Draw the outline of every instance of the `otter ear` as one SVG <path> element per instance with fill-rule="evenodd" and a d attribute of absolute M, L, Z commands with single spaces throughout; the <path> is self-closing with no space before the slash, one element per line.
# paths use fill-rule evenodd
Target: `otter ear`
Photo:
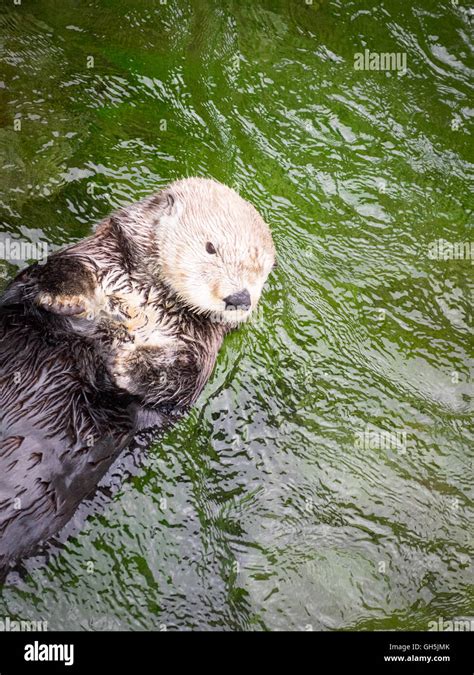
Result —
<path fill-rule="evenodd" d="M 169 216 L 173 215 L 173 210 L 175 209 L 175 205 L 176 201 L 175 197 L 171 191 L 165 191 L 164 196 L 163 203 L 164 201 L 164 210 L 165 214 Z"/>
<path fill-rule="evenodd" d="M 168 225 L 179 218 L 182 211 L 182 205 L 177 195 L 171 188 L 166 189 L 158 196 L 159 200 L 161 215 L 160 220 L 161 222 L 165 221 Z"/>

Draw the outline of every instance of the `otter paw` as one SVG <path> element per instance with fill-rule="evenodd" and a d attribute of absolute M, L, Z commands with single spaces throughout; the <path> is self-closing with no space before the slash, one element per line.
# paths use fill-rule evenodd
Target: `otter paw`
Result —
<path fill-rule="evenodd" d="M 107 361 L 107 369 L 113 383 L 119 388 L 129 392 L 133 394 L 133 358 L 132 354 L 134 350 L 133 345 L 127 344 L 123 344 L 120 348 L 111 354 Z"/>
<path fill-rule="evenodd" d="M 40 293 L 36 299 L 36 304 L 47 311 L 58 315 L 67 316 L 82 316 L 89 318 L 93 318 L 93 312 L 89 301 L 85 296 L 79 295 L 53 295 L 46 293 Z"/>

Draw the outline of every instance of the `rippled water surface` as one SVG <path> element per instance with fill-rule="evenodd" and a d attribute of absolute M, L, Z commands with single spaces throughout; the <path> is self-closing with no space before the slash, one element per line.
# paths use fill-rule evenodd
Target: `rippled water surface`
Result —
<path fill-rule="evenodd" d="M 50 628 L 117 629 L 427 629 L 431 620 L 472 617 L 472 387 L 470 380 L 473 266 L 467 254 L 456 260 L 436 259 L 433 241 L 474 242 L 469 184 L 472 173 L 472 16 L 464 3 L 431 1 L 241 0 L 90 0 L 23 0 L 21 6 L 2 0 L 0 140 L 2 171 L 0 179 L 1 235 L 60 246 L 88 235 L 93 224 L 108 213 L 186 175 L 208 175 L 234 186 L 263 212 L 274 232 L 280 264 L 269 283 L 258 320 L 228 338 L 212 378 L 191 414 L 151 447 L 139 472 L 91 518 L 48 565 L 33 566 L 28 576 L 5 587 L 0 598 L 0 616 L 47 620 Z M 355 70 L 355 54 L 366 50 L 406 55 L 406 71 Z M 2 285 L 18 271 L 19 265 L 1 260 Z"/>

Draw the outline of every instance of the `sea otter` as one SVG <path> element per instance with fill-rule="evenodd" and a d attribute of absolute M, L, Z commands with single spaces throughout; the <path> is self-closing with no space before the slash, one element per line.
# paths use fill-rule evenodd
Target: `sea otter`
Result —
<path fill-rule="evenodd" d="M 224 336 L 254 312 L 265 282 L 275 262 L 275 250 L 269 227 L 254 207 L 230 188 L 210 179 L 189 178 L 172 183 L 168 188 L 112 214 L 100 223 L 92 236 L 50 256 L 44 264 L 31 265 L 11 282 L 0 301 L 0 574 L 60 530 L 69 520 L 80 502 L 92 493 L 116 457 L 141 427 L 169 424 L 195 401 L 211 373 Z"/>

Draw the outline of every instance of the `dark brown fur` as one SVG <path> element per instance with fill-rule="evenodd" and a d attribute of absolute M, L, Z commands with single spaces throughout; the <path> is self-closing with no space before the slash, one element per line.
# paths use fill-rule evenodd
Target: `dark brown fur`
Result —
<path fill-rule="evenodd" d="M 211 373 L 222 339 L 230 327 L 190 312 L 158 277 L 155 269 L 150 266 L 157 253 L 150 213 L 156 218 L 169 202 L 165 192 L 118 213 L 101 224 L 94 236 L 51 256 L 45 265 L 34 265 L 24 271 L 9 285 L 0 303 L 0 574 L 17 560 L 32 553 L 40 542 L 47 540 L 68 522 L 80 502 L 93 491 L 116 457 L 140 427 L 150 423 L 165 424 L 195 401 Z M 110 355 L 135 338 L 125 326 L 128 308 L 122 306 L 120 292 L 136 288 L 165 322 L 170 339 L 179 338 L 180 346 L 169 353 L 143 345 L 121 361 L 133 375 L 128 391 L 118 389 L 110 372 Z M 117 292 L 108 297 L 106 306 L 94 305 L 92 296 L 107 278 Z M 89 300 L 95 308 L 93 316 L 88 315 Z M 76 298 L 66 306 L 64 298 Z"/>

